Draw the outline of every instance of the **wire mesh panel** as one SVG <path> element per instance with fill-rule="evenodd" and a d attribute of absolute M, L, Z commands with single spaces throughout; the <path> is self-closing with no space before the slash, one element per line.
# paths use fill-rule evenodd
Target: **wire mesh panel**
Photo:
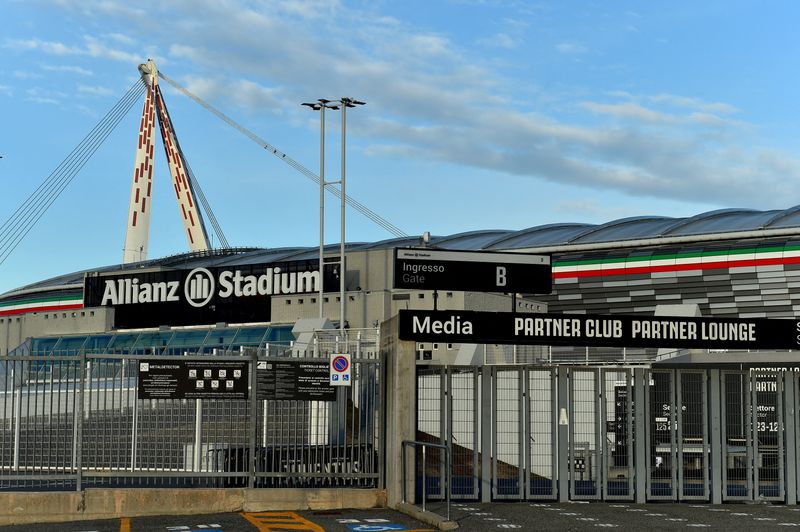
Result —
<path fill-rule="evenodd" d="M 527 412 L 526 416 L 528 420 L 526 440 L 528 447 L 527 455 L 528 459 L 526 490 L 526 498 L 533 499 L 555 499 L 557 495 L 556 486 L 556 455 L 555 450 L 557 435 L 557 422 L 555 418 L 556 402 L 555 396 L 556 390 L 555 370 L 551 369 L 531 369 L 526 370 L 527 394 Z"/>
<path fill-rule="evenodd" d="M 650 371 L 649 376 L 649 393 L 646 393 L 648 419 L 647 424 L 648 457 L 647 466 L 647 500 L 674 500 L 678 494 L 677 485 L 677 440 L 676 436 L 677 428 L 674 371 Z"/>
<path fill-rule="evenodd" d="M 602 401 L 604 426 L 601 426 L 603 437 L 604 498 L 608 500 L 618 499 L 630 500 L 634 497 L 633 486 L 634 474 L 633 447 L 634 443 L 633 422 L 633 395 L 631 370 L 627 369 L 619 371 L 605 369 L 602 373 Z"/>
<path fill-rule="evenodd" d="M 709 496 L 709 459 L 706 388 L 706 372 L 679 370 L 677 374 L 678 382 L 677 407 L 677 439 L 679 460 L 677 460 L 679 489 L 678 498 L 682 500 L 707 500 Z"/>
<path fill-rule="evenodd" d="M 524 461 L 522 438 L 524 431 L 524 426 L 523 389 L 522 385 L 523 369 L 493 368 L 494 374 L 492 391 L 494 408 L 493 445 L 493 498 L 498 499 L 523 499 L 525 494 L 523 473 Z"/>
<path fill-rule="evenodd" d="M 723 468 L 723 500 L 753 500 L 753 483 L 752 460 L 753 455 L 752 434 L 752 419 L 750 384 L 749 374 L 742 372 L 722 371 L 721 376 L 721 392 L 722 396 L 721 407 L 722 428 L 721 435 L 723 446 L 722 452 Z"/>
<path fill-rule="evenodd" d="M 570 407 L 569 424 L 570 439 L 568 463 L 570 479 L 570 494 L 572 499 L 600 499 L 602 482 L 600 476 L 601 466 L 600 423 L 601 419 L 600 410 L 599 370 L 589 370 L 573 369 L 570 374 Z"/>
<path fill-rule="evenodd" d="M 783 384 L 783 374 L 778 372 L 759 372 L 750 373 L 753 411 L 754 455 L 755 459 L 754 470 L 754 492 L 758 498 L 768 500 L 783 500 L 785 495 L 784 477 L 784 455 Z"/>
<path fill-rule="evenodd" d="M 442 366 L 418 366 L 417 371 L 417 429 L 416 440 L 427 443 L 444 444 L 446 436 L 447 419 L 446 382 L 446 368 Z M 416 480 L 415 489 L 417 500 L 421 500 L 423 493 L 427 499 L 442 499 L 446 495 L 443 491 L 443 473 L 442 469 L 444 460 L 438 451 L 431 449 L 423 456 L 421 447 L 415 447 Z"/>
<path fill-rule="evenodd" d="M 80 360 L 76 357 L 7 357 L 0 360 L 0 489 L 75 489 L 78 477 L 78 458 L 76 446 L 76 391 L 80 390 L 82 377 Z"/>
<path fill-rule="evenodd" d="M 475 367 L 465 368 L 448 367 L 447 372 L 448 419 L 447 430 L 447 444 L 451 450 L 451 499 L 476 499 L 479 494 L 479 473 L 480 455 L 478 451 L 480 443 L 479 430 L 479 411 L 480 369 Z"/>

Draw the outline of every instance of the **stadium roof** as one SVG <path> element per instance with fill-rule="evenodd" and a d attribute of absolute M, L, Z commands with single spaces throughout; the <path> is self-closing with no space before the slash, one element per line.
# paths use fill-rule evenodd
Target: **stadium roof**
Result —
<path fill-rule="evenodd" d="M 487 230 L 473 231 L 444 236 L 432 236 L 429 246 L 445 249 L 502 251 L 557 247 L 566 251 L 572 246 L 599 245 L 623 242 L 668 240 L 674 237 L 686 238 L 734 233 L 780 230 L 800 233 L 800 205 L 784 210 L 722 209 L 684 218 L 653 216 L 642 216 L 619 219 L 602 224 L 562 223 L 537 226 L 522 230 Z M 319 247 L 291 247 L 287 248 L 238 248 L 195 253 L 187 253 L 136 263 L 103 267 L 68 274 L 29 285 L 3 294 L 0 298 L 12 297 L 26 293 L 82 285 L 85 272 L 107 272 L 132 269 L 214 267 L 317 259 Z M 418 246 L 420 237 L 403 237 L 368 243 L 349 243 L 346 248 L 353 251 Z M 340 247 L 336 244 L 327 246 L 328 251 L 335 254 Z"/>

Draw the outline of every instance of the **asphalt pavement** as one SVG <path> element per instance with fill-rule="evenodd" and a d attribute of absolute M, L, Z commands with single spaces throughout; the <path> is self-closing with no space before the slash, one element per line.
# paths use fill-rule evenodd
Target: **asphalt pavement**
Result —
<path fill-rule="evenodd" d="M 500 532 L 509 530 L 530 531 L 583 531 L 604 529 L 663 531 L 705 529 L 732 532 L 743 531 L 800 529 L 800 507 L 764 504 L 727 504 L 723 505 L 655 503 L 640 505 L 626 502 L 614 503 L 605 502 L 571 503 L 537 502 L 481 503 L 456 502 L 451 509 L 451 516 L 463 531 Z M 171 532 L 286 532 L 333 532 L 432 531 L 431 527 L 398 512 L 386 509 L 352 510 L 232 513 L 195 516 L 164 516 L 0 527 L 0 532 L 93 532 L 115 532 L 148 531 Z M 428 508 L 443 513 L 444 509 L 436 503 Z"/>

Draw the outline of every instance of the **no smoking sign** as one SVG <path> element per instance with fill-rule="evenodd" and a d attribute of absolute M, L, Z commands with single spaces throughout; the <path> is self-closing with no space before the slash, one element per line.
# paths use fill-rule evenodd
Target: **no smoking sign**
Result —
<path fill-rule="evenodd" d="M 351 386 L 351 361 L 350 354 L 346 353 L 335 353 L 330 355 L 330 386 Z"/>

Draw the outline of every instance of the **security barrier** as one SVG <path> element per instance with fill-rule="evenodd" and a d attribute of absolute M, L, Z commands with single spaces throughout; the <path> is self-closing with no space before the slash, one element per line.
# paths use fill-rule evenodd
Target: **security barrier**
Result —
<path fill-rule="evenodd" d="M 338 387 L 328 400 L 259 399 L 259 363 L 326 364 L 329 348 L 320 344 L 308 351 L 278 350 L 243 350 L 238 356 L 181 356 L 165 357 L 177 361 L 245 361 L 249 377 L 247 399 L 137 399 L 142 364 L 156 359 L 143 355 L 80 354 L 71 356 L 13 356 L 0 358 L 0 490 L 80 490 L 87 487 L 379 487 L 382 483 L 382 358 L 376 351 L 359 346 L 335 346 L 352 352 L 351 385 Z"/>
<path fill-rule="evenodd" d="M 452 454 L 451 498 L 473 500 L 563 500 L 696 501 L 770 501 L 797 504 L 800 448 L 797 435 L 800 389 L 798 374 L 791 371 L 696 369 L 595 368 L 561 366 L 549 367 L 528 365 L 472 367 L 418 366 L 418 440 L 448 446 Z M 418 469 L 418 487 L 425 483 L 428 499 L 443 499 L 444 471 L 440 463 L 428 463 Z"/>

